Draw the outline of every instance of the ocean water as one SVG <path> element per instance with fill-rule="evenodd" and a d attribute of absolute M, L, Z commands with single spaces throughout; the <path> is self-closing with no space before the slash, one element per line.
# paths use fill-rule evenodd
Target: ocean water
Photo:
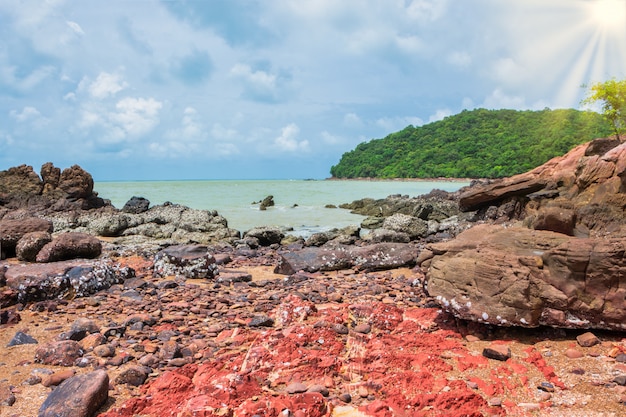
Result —
<path fill-rule="evenodd" d="M 276 226 L 294 228 L 292 234 L 307 236 L 312 233 L 360 223 L 364 216 L 352 214 L 347 210 L 336 208 L 325 208 L 329 203 L 336 206 L 366 197 L 378 199 L 397 194 L 415 196 L 427 193 L 436 188 L 448 191 L 454 191 L 469 183 L 454 181 L 386 181 L 352 180 L 348 181 L 336 180 L 197 180 L 190 181 L 96 182 L 94 188 L 100 197 L 110 200 L 115 207 L 120 208 L 133 196 L 144 197 L 150 201 L 151 206 L 170 202 L 198 209 L 215 210 L 227 219 L 229 227 L 243 232 L 258 226 Z M 259 204 L 254 204 L 269 195 L 273 196 L 275 205 L 264 211 L 259 210 Z"/>

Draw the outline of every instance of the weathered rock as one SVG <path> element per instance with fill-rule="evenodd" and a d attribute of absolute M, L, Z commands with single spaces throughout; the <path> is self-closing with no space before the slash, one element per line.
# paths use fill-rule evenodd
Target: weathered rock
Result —
<path fill-rule="evenodd" d="M 101 253 L 102 249 L 102 244 L 96 237 L 82 233 L 70 232 L 60 234 L 42 248 L 37 255 L 36 261 L 42 263 L 60 261 L 81 258 L 85 258 L 89 259 L 98 257 Z"/>
<path fill-rule="evenodd" d="M 40 231 L 27 233 L 18 241 L 15 249 L 16 255 L 19 260 L 30 262 L 35 262 L 37 255 L 45 245 L 52 241 L 52 235 L 46 231 Z"/>
<path fill-rule="evenodd" d="M 0 198 L 6 198 L 12 194 L 27 194 L 36 195 L 41 194 L 43 186 L 42 182 L 38 175 L 34 171 L 32 166 L 20 165 L 21 166 L 9 168 L 7 171 L 0 171 Z"/>
<path fill-rule="evenodd" d="M 218 273 L 218 268 L 214 258 L 209 252 L 207 246 L 199 245 L 175 245 L 158 252 L 154 259 L 154 274 L 161 277 L 178 275 L 190 278 L 214 278 Z"/>
<path fill-rule="evenodd" d="M 361 247 L 340 245 L 325 247 L 308 247 L 296 251 L 282 252 L 274 272 L 287 275 L 294 274 L 299 271 L 311 272 L 347 269 L 353 267 L 364 270 L 381 270 L 414 265 L 419 250 L 412 245 L 399 243 L 380 243 L 373 245 L 368 245 Z"/>
<path fill-rule="evenodd" d="M 41 178 L 43 182 L 43 193 L 48 193 L 52 192 L 57 189 L 60 181 L 61 173 L 61 169 L 56 167 L 50 162 L 47 162 L 42 165 L 40 172 Z"/>
<path fill-rule="evenodd" d="M 252 237 L 258 239 L 260 246 L 269 246 L 273 244 L 278 244 L 285 236 L 283 232 L 279 228 L 271 227 L 259 227 L 248 230 L 244 235 L 244 237 Z"/>
<path fill-rule="evenodd" d="M 92 196 L 94 183 L 92 176 L 77 165 L 73 165 L 72 167 L 64 169 L 60 175 L 58 188 L 62 191 L 67 194 L 68 198 L 79 199 L 85 199 Z"/>
<path fill-rule="evenodd" d="M 56 298 L 81 297 L 93 294 L 114 284 L 121 283 L 127 278 L 134 276 L 134 271 L 127 267 L 122 267 L 109 261 L 101 261 L 72 260 L 42 264 L 9 265 L 5 273 L 7 287 L 17 292 L 16 301 L 24 303 Z"/>
<path fill-rule="evenodd" d="M 501 361 L 505 361 L 511 357 L 511 352 L 510 348 L 506 345 L 496 343 L 492 343 L 483 349 L 482 355 L 487 358 Z"/>
<path fill-rule="evenodd" d="M 420 218 L 400 213 L 396 213 L 386 218 L 383 223 L 382 228 L 408 234 L 410 239 L 414 240 L 418 238 L 427 236 L 428 232 L 428 225 L 426 221 Z"/>
<path fill-rule="evenodd" d="M 16 398 L 12 391 L 10 387 L 4 383 L 0 382 L 0 405 L 3 406 L 11 406 L 16 402 Z"/>
<path fill-rule="evenodd" d="M 583 347 L 591 347 L 600 343 L 600 340 L 594 334 L 590 332 L 587 332 L 580 335 L 576 338 L 579 345 Z"/>
<path fill-rule="evenodd" d="M 150 201 L 145 198 L 141 197 L 134 196 L 126 202 L 122 209 L 122 212 L 135 214 L 139 214 L 147 211 L 150 205 Z"/>
<path fill-rule="evenodd" d="M 305 246 L 321 246 L 330 241 L 334 241 L 338 243 L 347 244 L 354 243 L 355 240 L 360 237 L 360 228 L 357 226 L 349 226 L 339 229 L 335 228 L 328 231 L 315 233 L 305 240 Z"/>
<path fill-rule="evenodd" d="M 18 331 L 10 341 L 7 346 L 8 347 L 26 344 L 37 344 L 38 342 L 36 339 L 29 335 L 23 332 L 19 331 Z"/>
<path fill-rule="evenodd" d="M 530 220 L 530 227 L 537 230 L 546 230 L 570 235 L 574 235 L 574 231 L 576 223 L 576 213 L 572 210 L 556 207 L 549 207 L 539 212 L 535 217 Z"/>
<path fill-rule="evenodd" d="M 373 230 L 363 238 L 366 240 L 373 243 L 391 242 L 404 243 L 409 243 L 411 239 L 407 233 L 382 228 L 377 229 Z"/>
<path fill-rule="evenodd" d="M 7 253 L 7 256 L 12 256 L 15 252 L 16 245 L 21 238 L 28 233 L 33 232 L 43 232 L 52 233 L 53 229 L 53 224 L 48 220 L 31 217 L 30 218 L 18 219 L 4 219 L 0 220 L 0 244 L 3 252 Z"/>
<path fill-rule="evenodd" d="M 505 227 L 490 225 L 479 225 L 462 233 L 453 241 L 434 244 L 428 248 L 434 253 L 427 273 L 428 291 L 447 310 L 461 318 L 500 325 L 516 325 L 530 327 L 545 325 L 569 328 L 586 328 L 623 329 L 626 322 L 626 257 L 626 243 L 622 238 L 594 239 L 579 239 L 554 232 L 531 230 L 520 227 Z"/>
<path fill-rule="evenodd" d="M 41 346 L 36 350 L 35 357 L 35 362 L 41 363 L 46 365 L 63 366 L 73 366 L 77 360 L 84 354 L 78 342 L 71 340 L 64 340 L 62 341 L 54 341 Z"/>
<path fill-rule="evenodd" d="M 139 365 L 126 365 L 120 372 L 116 378 L 115 381 L 116 384 L 125 384 L 135 386 L 140 386 L 145 382 L 149 375 L 152 371 L 150 367 Z"/>
<path fill-rule="evenodd" d="M 39 410 L 38 417 L 90 417 L 94 416 L 96 412 L 106 401 L 108 397 L 109 381 L 108 374 L 102 370 L 98 370 L 90 373 L 75 376 L 67 379 L 51 392 Z"/>
<path fill-rule="evenodd" d="M 271 207 L 275 205 L 275 203 L 272 195 L 270 195 L 266 197 L 260 202 L 259 209 L 261 210 L 265 210 L 269 207 Z"/>
<path fill-rule="evenodd" d="M 72 323 L 70 330 L 59 335 L 59 340 L 71 340 L 80 341 L 90 334 L 99 332 L 100 328 L 93 320 L 85 318 L 79 318 Z"/>

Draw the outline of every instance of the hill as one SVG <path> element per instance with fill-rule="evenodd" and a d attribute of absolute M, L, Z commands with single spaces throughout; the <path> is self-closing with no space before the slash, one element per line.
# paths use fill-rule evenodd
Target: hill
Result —
<path fill-rule="evenodd" d="M 563 155 L 575 146 L 598 137 L 606 137 L 612 134 L 611 127 L 599 113 L 569 109 L 530 111 L 477 109 L 460 113 L 420 127 L 409 126 L 382 139 L 376 139 L 359 144 L 354 150 L 344 153 L 339 163 L 331 168 L 331 175 L 336 178 L 357 178 L 362 177 L 385 178 L 494 178 L 505 177 L 525 172 L 544 163 L 553 157 Z"/>

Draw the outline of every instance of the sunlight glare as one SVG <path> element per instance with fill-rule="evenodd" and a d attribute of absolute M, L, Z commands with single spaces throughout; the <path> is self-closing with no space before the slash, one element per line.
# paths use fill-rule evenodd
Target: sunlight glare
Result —
<path fill-rule="evenodd" d="M 604 30 L 611 31 L 617 30 L 626 26 L 626 0 L 594 0 L 589 4 L 591 17 L 597 26 Z"/>

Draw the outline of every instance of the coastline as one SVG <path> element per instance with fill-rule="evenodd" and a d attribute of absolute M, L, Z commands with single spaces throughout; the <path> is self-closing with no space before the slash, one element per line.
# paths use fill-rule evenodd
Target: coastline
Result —
<path fill-rule="evenodd" d="M 361 181 L 384 182 L 448 182 L 452 183 L 459 182 L 470 182 L 478 178 L 449 178 L 445 177 L 425 178 L 386 178 L 368 177 L 346 178 L 329 177 L 323 180 L 326 181 Z"/>

